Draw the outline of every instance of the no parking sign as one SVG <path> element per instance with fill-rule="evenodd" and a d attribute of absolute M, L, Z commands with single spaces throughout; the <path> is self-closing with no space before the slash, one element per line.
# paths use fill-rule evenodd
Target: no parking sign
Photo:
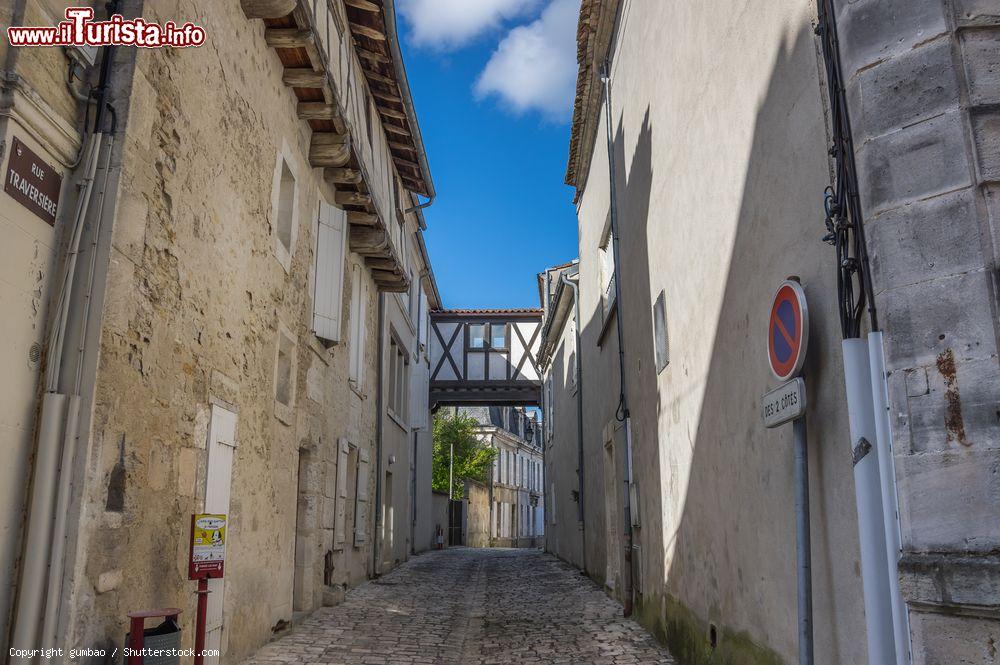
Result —
<path fill-rule="evenodd" d="M 797 375 L 802 368 L 808 345 L 808 310 L 804 291 L 797 281 L 787 280 L 780 285 L 773 298 L 768 327 L 768 360 L 773 374 L 780 381 L 786 381 Z"/>

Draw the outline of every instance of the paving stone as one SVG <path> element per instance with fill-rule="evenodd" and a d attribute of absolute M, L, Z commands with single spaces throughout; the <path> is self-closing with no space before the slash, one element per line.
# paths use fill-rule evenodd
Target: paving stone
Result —
<path fill-rule="evenodd" d="M 635 622 L 621 617 L 621 608 L 593 582 L 556 558 L 536 550 L 453 548 L 416 557 L 384 576 L 348 592 L 342 605 L 319 610 L 284 637 L 262 648 L 247 664 L 274 663 L 349 665 L 401 664 L 497 664 L 552 665 L 558 663 L 675 663 L 665 648 Z"/>

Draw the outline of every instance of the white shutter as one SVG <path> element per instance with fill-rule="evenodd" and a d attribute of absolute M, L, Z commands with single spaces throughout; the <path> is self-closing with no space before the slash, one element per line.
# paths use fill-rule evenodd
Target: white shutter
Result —
<path fill-rule="evenodd" d="M 347 487 L 349 451 L 349 444 L 346 438 L 340 438 L 338 446 L 335 509 L 334 549 L 340 550 L 344 548 L 345 532 Z"/>
<path fill-rule="evenodd" d="M 212 410 L 208 446 L 208 461 L 206 475 L 206 488 L 204 508 L 205 513 L 229 514 L 230 500 L 234 453 L 237 446 L 236 437 L 237 414 L 233 412 L 213 404 Z M 216 578 L 208 581 L 209 591 L 206 620 L 206 648 L 223 650 L 225 579 Z M 208 657 L 204 662 L 212 664 L 218 663 L 218 657 Z"/>
<path fill-rule="evenodd" d="M 340 340 L 341 319 L 344 275 L 344 265 L 347 225 L 345 211 L 320 201 L 319 222 L 317 226 L 317 244 L 315 256 L 316 263 L 315 270 L 314 317 L 313 328 L 317 336 L 323 339 L 336 342 Z"/>
<path fill-rule="evenodd" d="M 358 471 L 356 488 L 355 509 L 354 546 L 358 547 L 366 543 L 369 496 L 369 454 L 367 450 L 361 449 L 359 455 Z"/>
<path fill-rule="evenodd" d="M 428 313 L 429 304 L 426 293 L 421 290 L 420 297 L 420 302 L 418 318 L 419 318 L 419 343 L 421 347 L 426 348 L 428 337 L 429 320 Z"/>
<path fill-rule="evenodd" d="M 424 362 L 418 360 L 413 365 L 413 369 L 410 375 L 411 391 L 410 403 L 411 407 L 409 416 L 410 426 L 418 430 L 427 427 L 429 404 L 429 384 L 428 380 L 429 368 Z"/>

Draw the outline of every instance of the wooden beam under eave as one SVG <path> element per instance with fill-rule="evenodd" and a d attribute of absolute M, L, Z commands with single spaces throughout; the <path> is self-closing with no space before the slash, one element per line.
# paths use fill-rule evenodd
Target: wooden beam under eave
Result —
<path fill-rule="evenodd" d="M 363 206 L 367 206 L 371 204 L 372 200 L 369 194 L 361 192 L 341 191 L 337 191 L 335 195 L 335 202 L 341 206 L 348 205 Z"/>
<path fill-rule="evenodd" d="M 315 39 L 311 30 L 303 30 L 295 28 L 266 28 L 264 36 L 268 46 L 272 48 L 298 48 L 305 47 L 312 44 Z"/>
<path fill-rule="evenodd" d="M 397 84 L 396 80 L 388 76 L 382 74 L 372 69 L 362 67 L 367 77 L 371 80 L 391 86 L 395 88 Z"/>
<path fill-rule="evenodd" d="M 311 141 L 309 158 L 312 167 L 344 167 L 350 159 L 350 147 L 348 136 L 344 134 L 313 132 Z"/>
<path fill-rule="evenodd" d="M 356 52 L 359 58 L 379 63 L 387 64 L 391 62 L 388 56 L 357 46 L 356 47 Z"/>
<path fill-rule="evenodd" d="M 372 275 L 375 281 L 379 291 L 384 292 L 407 293 L 410 288 L 409 280 L 404 278 L 396 278 L 394 279 L 384 276 L 383 271 L 376 270 L 372 270 Z"/>
<path fill-rule="evenodd" d="M 386 93 L 376 90 L 372 90 L 372 96 L 378 99 L 389 102 L 398 103 L 402 103 L 402 98 L 398 96 L 394 95 L 390 93 Z"/>
<path fill-rule="evenodd" d="M 370 0 L 344 0 L 345 4 L 352 7 L 365 11 L 372 12 L 379 12 L 382 8 L 378 5 Z"/>
<path fill-rule="evenodd" d="M 297 114 L 300 119 L 305 120 L 336 120 L 339 116 L 339 112 L 335 105 L 324 103 L 326 102 L 299 102 L 297 105 Z"/>
<path fill-rule="evenodd" d="M 384 33 L 375 29 L 353 22 L 350 23 L 352 32 L 358 35 L 366 37 L 375 41 L 386 41 L 386 37 Z"/>
<path fill-rule="evenodd" d="M 377 226 L 366 226 L 350 225 L 349 230 L 349 242 L 350 250 L 364 256 L 389 255 L 389 237 L 384 228 Z"/>
<path fill-rule="evenodd" d="M 421 166 L 417 163 L 397 156 L 393 156 L 393 162 L 399 166 L 405 166 L 419 171 L 420 167 Z"/>
<path fill-rule="evenodd" d="M 390 257 L 371 256 L 365 258 L 365 263 L 369 268 L 393 272 L 398 267 L 399 263 L 394 258 Z"/>
<path fill-rule="evenodd" d="M 406 113 L 394 109 L 382 106 L 379 106 L 378 109 L 381 114 L 387 117 L 403 120 L 407 119 Z"/>
<path fill-rule="evenodd" d="M 322 71 L 317 71 L 311 68 L 286 68 L 283 73 L 282 79 L 284 84 L 289 87 L 310 88 L 322 88 L 327 84 L 326 73 Z"/>
<path fill-rule="evenodd" d="M 376 226 L 380 220 L 376 214 L 357 211 L 347 211 L 347 220 L 350 225 L 365 226 Z"/>
<path fill-rule="evenodd" d="M 413 145 L 390 141 L 388 144 L 390 149 L 399 150 L 404 150 L 416 154 L 416 149 Z"/>
<path fill-rule="evenodd" d="M 324 170 L 324 178 L 327 182 L 335 185 L 344 184 L 357 184 L 363 181 L 363 175 L 360 170 L 348 168 L 328 168 Z"/>
<path fill-rule="evenodd" d="M 280 18 L 286 16 L 294 10 L 297 4 L 297 0 L 240 0 L 241 7 L 245 15 L 248 19 L 267 19 Z"/>
<path fill-rule="evenodd" d="M 402 136 L 411 136 L 411 133 L 407 129 L 385 122 L 387 123 L 382 123 L 386 131 L 392 133 Z"/>

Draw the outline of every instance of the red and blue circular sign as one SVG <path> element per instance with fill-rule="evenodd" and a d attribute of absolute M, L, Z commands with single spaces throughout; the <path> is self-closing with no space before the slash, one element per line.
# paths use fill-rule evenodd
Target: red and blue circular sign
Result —
<path fill-rule="evenodd" d="M 808 310 L 804 291 L 797 281 L 788 280 L 781 284 L 774 295 L 768 326 L 768 360 L 774 376 L 780 381 L 786 381 L 796 376 L 802 368 L 808 347 Z"/>

